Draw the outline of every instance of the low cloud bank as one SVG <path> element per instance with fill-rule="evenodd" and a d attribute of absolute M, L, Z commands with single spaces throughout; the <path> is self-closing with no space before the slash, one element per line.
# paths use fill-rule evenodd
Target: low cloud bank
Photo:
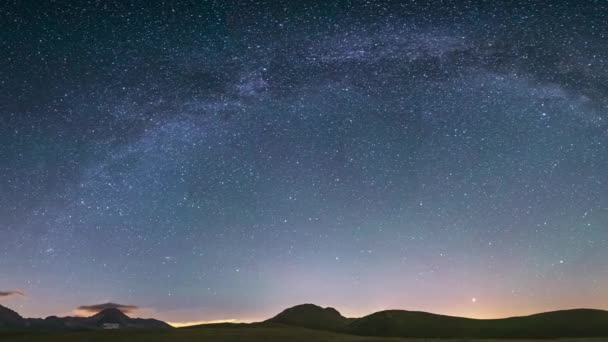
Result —
<path fill-rule="evenodd" d="M 21 291 L 17 290 L 12 290 L 8 291 L 0 291 L 0 298 L 10 297 L 14 296 L 18 296 L 25 297 L 25 293 Z"/>
<path fill-rule="evenodd" d="M 106 309 L 117 309 L 126 314 L 127 314 L 139 309 L 141 307 L 134 305 L 121 304 L 113 303 L 100 303 L 102 304 L 87 305 L 79 306 L 78 309 L 79 311 L 84 312 L 88 314 L 95 314 Z"/>

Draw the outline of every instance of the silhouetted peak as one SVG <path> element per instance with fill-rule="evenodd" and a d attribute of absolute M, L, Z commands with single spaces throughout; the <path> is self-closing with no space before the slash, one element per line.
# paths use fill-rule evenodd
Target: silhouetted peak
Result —
<path fill-rule="evenodd" d="M 286 309 L 273 318 L 271 318 L 268 322 L 285 324 L 318 329 L 330 330 L 339 329 L 346 325 L 348 319 L 344 317 L 335 309 L 330 307 L 325 308 L 312 304 L 302 304 Z"/>
<path fill-rule="evenodd" d="M 119 309 L 115 308 L 108 308 L 99 312 L 90 318 L 98 321 L 102 320 L 106 323 L 120 323 L 121 321 L 125 321 L 131 319 Z"/>
<path fill-rule="evenodd" d="M 0 305 L 0 326 L 7 325 L 18 325 L 23 323 L 24 319 L 16 312 L 6 307 Z"/>
<path fill-rule="evenodd" d="M 309 303 L 305 304 L 302 304 L 294 306 L 283 311 L 283 313 L 304 312 L 323 312 L 340 316 L 342 315 L 335 309 L 331 307 L 324 308 L 320 306 L 314 304 L 310 304 Z"/>

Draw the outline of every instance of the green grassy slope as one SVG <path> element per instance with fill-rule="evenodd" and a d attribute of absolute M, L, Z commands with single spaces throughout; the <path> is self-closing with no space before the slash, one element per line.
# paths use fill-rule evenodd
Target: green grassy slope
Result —
<path fill-rule="evenodd" d="M 332 308 L 324 308 L 310 304 L 304 304 L 287 309 L 265 323 L 278 323 L 294 326 L 364 336 L 400 337 L 419 338 L 546 338 L 569 337 L 608 337 L 608 311 L 585 309 L 559 311 L 514 318 L 484 320 L 440 315 L 423 312 L 396 310 L 381 311 L 358 319 L 351 319 L 343 317 L 339 312 Z"/>
<path fill-rule="evenodd" d="M 423 312 L 415 312 L 396 310 L 388 310 L 375 313 L 353 321 L 348 327 L 348 332 L 354 334 L 368 336 L 389 336 L 412 337 L 471 337 L 468 333 L 473 328 L 474 320 L 464 318 L 436 315 Z"/>
<path fill-rule="evenodd" d="M 207 341 L 220 342 L 345 342 L 412 342 L 433 341 L 429 339 L 414 339 L 370 337 L 355 336 L 301 328 L 276 325 L 235 327 L 227 326 L 200 327 L 187 329 L 157 330 L 85 331 L 34 333 L 12 333 L 0 332 L 0 341 L 5 342 L 135 342 L 203 342 Z M 557 341 L 562 342 L 608 342 L 608 339 L 561 339 L 559 340 L 543 340 L 543 342 Z M 454 342 L 467 341 L 462 339 L 450 339 L 445 341 Z M 478 340 L 488 342 L 501 340 Z M 517 342 L 525 342 L 525 340 L 517 340 Z"/>
<path fill-rule="evenodd" d="M 428 313 L 393 310 L 378 312 L 353 321 L 347 328 L 348 333 L 367 336 L 381 336 L 455 338 L 543 338 L 566 337 L 608 337 L 608 311 L 580 309 L 543 313 L 530 316 L 488 320 L 481 320 L 437 315 Z"/>
<path fill-rule="evenodd" d="M 316 341 L 329 342 L 386 342 L 401 341 L 397 339 L 354 336 L 287 326 L 275 324 L 269 325 L 239 326 L 201 326 L 194 328 L 186 328 L 167 330 L 134 330 L 61 332 L 54 332 L 4 333 L 0 332 L 0 341 L 5 342 L 136 342 L 201 342 L 205 341 L 222 342 L 281 342 L 285 341 L 294 342 L 312 342 Z"/>

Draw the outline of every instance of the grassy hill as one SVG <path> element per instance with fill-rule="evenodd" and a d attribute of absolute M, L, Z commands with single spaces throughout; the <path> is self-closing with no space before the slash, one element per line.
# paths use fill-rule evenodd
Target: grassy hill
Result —
<path fill-rule="evenodd" d="M 4 333 L 0 332 L 0 341 L 5 342 L 104 342 L 108 341 L 115 342 L 189 342 L 193 341 L 228 342 L 363 342 L 421 342 L 425 339 L 387 338 L 358 336 L 273 324 L 271 325 L 249 325 L 234 327 L 229 325 L 191 328 L 153 330 L 79 331 L 37 333 L 32 332 L 17 334 Z M 559 342 L 597 342 L 608 341 L 608 339 L 560 339 Z M 449 342 L 459 342 L 465 340 L 450 339 Z M 491 342 L 500 340 L 483 340 L 483 342 Z M 543 340 L 543 342 L 550 342 L 553 340 Z M 524 340 L 518 340 L 518 342 L 524 342 Z"/>
<path fill-rule="evenodd" d="M 438 315 L 422 312 L 417 312 L 394 310 L 378 312 L 353 321 L 347 326 L 347 331 L 352 334 L 368 336 L 381 336 L 439 338 L 545 338 L 568 337 L 608 337 L 608 312 L 600 310 L 578 309 L 543 313 L 529 316 L 500 319 L 482 320 Z"/>
<path fill-rule="evenodd" d="M 358 319 L 351 319 L 343 317 L 338 311 L 332 308 L 324 308 L 310 304 L 306 304 L 289 308 L 273 318 L 266 321 L 266 323 L 279 323 L 292 326 L 364 336 L 400 337 L 417 338 L 546 338 L 569 337 L 608 337 L 608 311 L 585 309 L 559 311 L 538 314 L 529 316 L 486 320 L 440 315 L 423 312 L 396 310 L 381 311 Z"/>
<path fill-rule="evenodd" d="M 116 342 L 189 342 L 193 341 L 232 342 L 314 342 L 318 341 L 327 342 L 390 342 L 405 341 L 399 339 L 367 337 L 356 336 L 289 326 L 277 324 L 251 325 L 225 325 L 200 326 L 192 328 L 185 328 L 165 330 L 127 330 L 105 331 L 101 330 L 89 331 L 56 332 L 38 333 L 33 332 L 23 333 L 0 333 L 0 341 L 5 342 L 103 342 L 107 341 Z"/>
<path fill-rule="evenodd" d="M 321 330 L 334 331 L 343 331 L 351 320 L 344 317 L 334 308 L 324 308 L 311 304 L 304 304 L 289 308 L 280 313 L 276 316 L 266 321 L 268 323 L 278 323 L 287 325 Z"/>
<path fill-rule="evenodd" d="M 347 327 L 347 331 L 352 334 L 367 336 L 389 336 L 412 337 L 471 337 L 468 332 L 472 330 L 475 320 L 463 318 L 438 315 L 422 312 L 415 312 L 396 310 L 388 310 L 375 313 L 355 320 Z"/>

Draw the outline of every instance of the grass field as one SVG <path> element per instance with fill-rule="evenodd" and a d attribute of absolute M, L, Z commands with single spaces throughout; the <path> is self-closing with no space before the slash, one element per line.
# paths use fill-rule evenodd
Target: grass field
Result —
<path fill-rule="evenodd" d="M 290 327 L 217 327 L 210 326 L 184 329 L 161 330 L 155 331 L 149 330 L 95 331 L 54 332 L 4 333 L 0 332 L 0 341 L 13 342 L 100 342 L 104 341 L 117 342 L 184 342 L 188 341 L 251 342 L 261 341 L 266 342 L 284 341 L 293 342 L 312 342 L 316 341 L 331 342 L 367 342 L 432 341 L 428 339 L 411 339 L 389 338 L 361 337 Z M 608 341 L 608 338 L 599 339 L 559 339 L 563 342 L 568 341 L 593 342 Z M 462 339 L 448 339 L 451 342 L 466 341 Z M 475 340 L 479 341 L 500 341 L 498 340 Z M 525 340 L 515 340 L 521 342 Z"/>

